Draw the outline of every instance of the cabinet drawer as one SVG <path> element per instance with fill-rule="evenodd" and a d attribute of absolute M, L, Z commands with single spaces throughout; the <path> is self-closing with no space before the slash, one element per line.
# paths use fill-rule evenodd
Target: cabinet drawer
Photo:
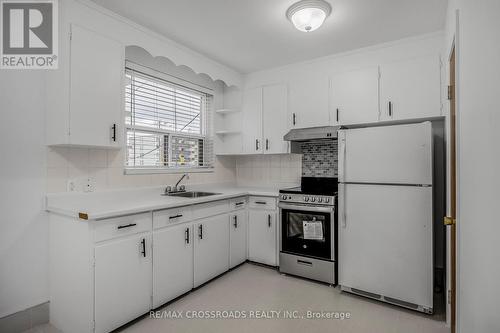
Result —
<path fill-rule="evenodd" d="M 158 211 L 153 212 L 153 228 L 156 229 L 170 225 L 185 222 L 192 220 L 192 211 L 190 207 L 179 207 L 175 208 Z"/>
<path fill-rule="evenodd" d="M 94 237 L 94 241 L 98 242 L 110 239 L 124 236 L 143 232 L 150 231 L 152 227 L 152 220 L 151 213 L 141 213 L 143 214 L 138 214 L 119 217 L 101 220 L 95 222 Z"/>
<path fill-rule="evenodd" d="M 229 204 L 227 200 L 222 201 L 218 201 L 206 203 L 193 206 L 193 210 L 192 213 L 193 219 L 205 218 L 206 217 L 213 216 L 229 212 Z"/>
<path fill-rule="evenodd" d="M 231 211 L 236 210 L 238 210 L 246 208 L 247 204 L 247 198 L 245 197 L 240 197 L 238 198 L 232 199 L 229 201 L 230 209 Z"/>
<path fill-rule="evenodd" d="M 263 197 L 252 196 L 249 200 L 249 208 L 266 209 L 272 210 L 276 209 L 276 199 L 273 197 Z"/>

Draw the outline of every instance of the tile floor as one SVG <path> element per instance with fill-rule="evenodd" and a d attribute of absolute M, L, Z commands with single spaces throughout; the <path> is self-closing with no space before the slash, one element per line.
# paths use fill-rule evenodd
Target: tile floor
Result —
<path fill-rule="evenodd" d="M 309 311 L 333 311 L 349 313 L 350 319 L 258 319 L 152 319 L 147 315 L 117 330 L 124 333 L 203 332 L 236 332 L 240 333 L 251 332 L 341 332 L 372 333 L 411 332 L 442 333 L 449 332 L 444 323 L 442 314 L 430 316 L 341 292 L 337 289 L 321 284 L 289 276 L 280 275 L 276 270 L 252 264 L 244 264 L 202 287 L 163 307 L 158 311 L 180 311 L 185 317 L 189 311 L 213 310 L 244 311 L 248 317 L 254 311 L 293 311 L 300 316 Z M 49 325 L 42 325 L 24 333 L 60 333 Z"/>

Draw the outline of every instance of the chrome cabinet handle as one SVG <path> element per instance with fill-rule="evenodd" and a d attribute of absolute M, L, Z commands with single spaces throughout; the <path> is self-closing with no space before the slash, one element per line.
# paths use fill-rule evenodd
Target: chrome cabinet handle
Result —
<path fill-rule="evenodd" d="M 266 139 L 266 151 L 269 150 L 269 141 L 270 140 Z"/>
<path fill-rule="evenodd" d="M 112 130 L 112 134 L 111 138 L 113 142 L 116 142 L 116 124 L 113 124 L 111 128 Z"/>
<path fill-rule="evenodd" d="M 255 143 L 256 145 L 255 146 L 257 152 L 259 149 L 259 140 L 258 139 L 254 140 L 256 141 Z"/>
<path fill-rule="evenodd" d="M 174 219 L 179 218 L 183 216 L 182 214 L 176 214 L 178 215 L 170 216 L 169 219 Z"/>
<path fill-rule="evenodd" d="M 339 108 L 337 108 L 336 111 L 336 121 L 339 122 Z"/>
<path fill-rule="evenodd" d="M 198 228 L 199 230 L 199 235 L 198 233 L 199 239 L 203 239 L 203 226 L 201 223 Z"/>
<path fill-rule="evenodd" d="M 237 216 L 236 214 L 233 218 L 234 220 L 234 224 L 233 222 L 234 228 L 238 228 L 238 221 Z"/>
<path fill-rule="evenodd" d="M 292 115 L 292 122 L 295 127 L 296 124 L 296 115 L 294 112 Z"/>
<path fill-rule="evenodd" d="M 189 228 L 186 228 L 185 233 L 185 240 L 186 244 L 189 244 L 190 242 L 190 232 Z"/>
<path fill-rule="evenodd" d="M 388 104 L 388 113 L 391 118 L 393 114 L 393 108 L 392 101 L 389 101 Z"/>
<path fill-rule="evenodd" d="M 272 218 L 270 214 L 268 214 L 268 226 L 270 229 L 272 225 L 271 218 Z"/>

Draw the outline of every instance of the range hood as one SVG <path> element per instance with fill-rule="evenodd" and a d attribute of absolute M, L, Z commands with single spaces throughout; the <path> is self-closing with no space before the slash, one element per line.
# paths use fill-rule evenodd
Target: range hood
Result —
<path fill-rule="evenodd" d="M 317 139 L 333 139 L 337 138 L 337 130 L 341 128 L 340 126 L 325 126 L 321 127 L 314 127 L 297 129 L 293 129 L 288 132 L 284 137 L 284 141 L 305 141 Z"/>

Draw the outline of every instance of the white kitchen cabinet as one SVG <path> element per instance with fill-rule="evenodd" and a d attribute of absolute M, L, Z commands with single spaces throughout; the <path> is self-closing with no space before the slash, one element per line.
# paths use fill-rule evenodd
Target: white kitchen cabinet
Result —
<path fill-rule="evenodd" d="M 278 84 L 276 85 L 265 86 L 262 88 L 263 108 L 263 152 L 266 154 L 270 154 L 287 153 L 289 143 L 283 140 L 283 136 L 287 133 L 288 127 L 286 119 L 287 117 L 287 86 L 282 84 Z"/>
<path fill-rule="evenodd" d="M 248 89 L 244 94 L 243 103 L 243 127 L 242 131 L 243 149 L 243 153 L 248 154 L 257 154 L 264 153 L 269 154 L 288 153 L 288 142 L 282 140 L 288 129 L 286 120 L 287 114 L 287 86 L 282 84 L 272 85 Z"/>
<path fill-rule="evenodd" d="M 152 267 L 151 239 L 150 234 L 144 233 L 117 239 L 95 246 L 95 332 L 109 332 L 119 327 L 133 319 L 147 312 L 151 307 Z"/>
<path fill-rule="evenodd" d="M 439 57 L 434 55 L 381 65 L 380 88 L 380 96 L 381 120 L 397 120 L 423 118 L 441 116 L 440 85 L 440 64 Z"/>
<path fill-rule="evenodd" d="M 247 89 L 244 93 L 243 102 L 243 126 L 242 131 L 243 153 L 248 154 L 257 154 L 263 152 L 262 137 L 262 87 Z"/>
<path fill-rule="evenodd" d="M 277 266 L 277 236 L 276 211 L 272 210 L 264 210 L 250 209 L 249 212 L 248 225 L 249 251 L 248 256 L 249 260 L 256 262 L 273 266 Z"/>
<path fill-rule="evenodd" d="M 330 79 L 330 96 L 331 104 L 332 124 L 337 125 L 345 125 L 375 122 L 379 120 L 379 97 L 378 93 L 379 81 L 379 71 L 378 67 L 370 67 L 342 73 L 335 74 Z"/>
<path fill-rule="evenodd" d="M 71 25 L 71 29 L 69 45 L 69 63 L 62 62 L 61 74 L 53 74 L 48 84 L 47 145 L 67 145 L 90 146 L 108 148 L 119 148 L 123 137 L 124 84 L 125 48 L 119 42 L 76 25 Z M 67 100 L 67 103 L 60 103 L 55 100 Z"/>
<path fill-rule="evenodd" d="M 317 75 L 312 74 L 307 71 L 304 71 L 294 79 L 290 81 L 289 92 L 290 90 L 289 103 L 289 114 L 291 127 L 298 128 L 324 126 L 328 126 L 330 121 L 329 106 L 329 80 L 327 76 Z"/>
<path fill-rule="evenodd" d="M 185 223 L 153 231 L 153 308 L 156 308 L 193 289 L 193 229 L 192 223 Z"/>
<path fill-rule="evenodd" d="M 194 251 L 194 287 L 197 287 L 217 276 L 223 273 L 229 269 L 229 236 L 228 213 L 219 215 L 203 219 L 197 222 L 194 229 L 195 234 Z"/>
<path fill-rule="evenodd" d="M 230 236 L 230 263 L 229 268 L 232 268 L 246 261 L 247 257 L 247 211 L 243 209 L 230 213 Z"/>

